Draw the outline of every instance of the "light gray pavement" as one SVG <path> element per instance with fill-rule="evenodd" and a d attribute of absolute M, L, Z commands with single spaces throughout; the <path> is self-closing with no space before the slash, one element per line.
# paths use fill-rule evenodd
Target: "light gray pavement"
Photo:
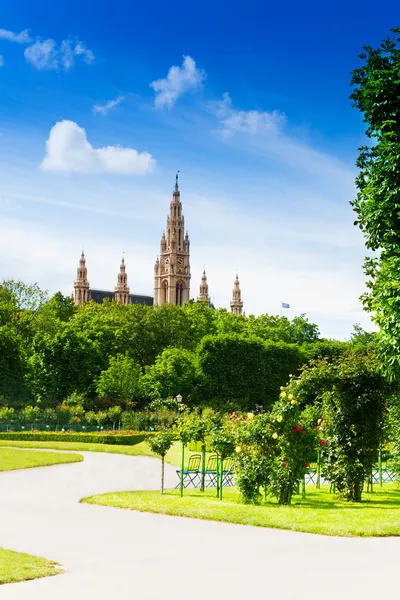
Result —
<path fill-rule="evenodd" d="M 106 600 L 119 599 L 196 600 L 201 598 L 239 600 L 251 599 L 308 600 L 359 600 L 395 597 L 399 586 L 400 538 L 372 539 L 334 538 L 142 513 L 78 503 L 82 497 L 101 492 L 134 489 L 156 489 L 159 483 L 160 465 L 156 459 L 97 453 L 84 453 L 84 463 L 0 473 L 0 546 L 53 559 L 61 563 L 68 570 L 64 575 L 0 587 L 0 600 Z M 168 466 L 166 470 L 167 482 L 172 486 L 175 482 L 175 470 Z"/>

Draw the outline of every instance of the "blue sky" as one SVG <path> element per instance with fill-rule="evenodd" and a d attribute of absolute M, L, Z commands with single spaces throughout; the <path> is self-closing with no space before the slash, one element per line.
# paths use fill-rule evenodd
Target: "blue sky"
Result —
<path fill-rule="evenodd" d="M 365 286 L 361 267 L 365 251 L 348 202 L 354 197 L 355 156 L 364 139 L 362 120 L 349 101 L 349 72 L 358 65 L 357 55 L 364 44 L 377 45 L 394 25 L 400 11 L 394 2 L 385 3 L 385 11 L 375 11 L 364 2 L 339 2 L 327 8 L 318 3 L 207 2 L 192 4 L 180 2 L 116 3 L 76 1 L 53 3 L 3 0 L 0 28 L 0 275 L 37 282 L 51 291 L 70 293 L 81 248 L 85 248 L 91 285 L 112 290 L 123 250 L 132 292 L 152 294 L 153 270 L 176 173 L 180 169 L 180 185 L 186 223 L 192 242 L 192 296 L 197 296 L 203 264 L 207 269 L 210 291 L 216 305 L 228 307 L 236 270 L 240 276 L 246 313 L 278 313 L 281 300 L 291 303 L 288 318 L 304 312 L 319 325 L 323 336 L 348 338 L 355 322 L 370 326 L 358 300 Z"/>

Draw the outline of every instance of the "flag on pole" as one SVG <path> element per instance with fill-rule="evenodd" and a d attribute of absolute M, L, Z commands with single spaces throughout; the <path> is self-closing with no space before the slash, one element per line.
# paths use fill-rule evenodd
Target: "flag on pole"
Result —
<path fill-rule="evenodd" d="M 288 309 L 290 308 L 290 304 L 282 302 L 281 304 L 282 308 Z"/>

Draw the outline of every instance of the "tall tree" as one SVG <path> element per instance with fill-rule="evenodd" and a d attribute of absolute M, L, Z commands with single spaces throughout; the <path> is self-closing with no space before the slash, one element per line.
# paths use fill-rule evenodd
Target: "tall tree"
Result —
<path fill-rule="evenodd" d="M 369 250 L 378 252 L 378 256 L 366 259 L 364 269 L 369 279 L 367 283 L 368 291 L 363 298 L 365 308 L 371 312 L 373 320 L 380 328 L 378 347 L 386 374 L 392 378 L 398 377 L 400 373 L 400 171 L 400 28 L 391 29 L 392 35 L 383 40 L 377 49 L 367 45 L 359 56 L 363 62 L 362 66 L 353 71 L 351 83 L 354 87 L 351 97 L 354 106 L 362 113 L 369 144 L 360 148 L 357 164 L 360 171 L 356 180 L 358 191 L 357 198 L 351 203 L 357 215 L 356 221 L 364 235 L 366 245 Z"/>

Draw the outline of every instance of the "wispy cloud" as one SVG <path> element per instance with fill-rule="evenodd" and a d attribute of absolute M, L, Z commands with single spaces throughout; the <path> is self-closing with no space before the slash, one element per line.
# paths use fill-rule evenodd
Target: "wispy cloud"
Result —
<path fill-rule="evenodd" d="M 19 33 L 15 33 L 11 31 L 3 29 L 0 29 L 0 39 L 4 39 L 14 43 L 27 44 L 33 41 L 30 35 L 28 30 L 24 30 Z"/>
<path fill-rule="evenodd" d="M 182 67 L 172 66 L 169 70 L 166 78 L 153 81 L 150 85 L 156 93 L 155 102 L 156 108 L 172 108 L 180 96 L 189 91 L 200 87 L 206 76 L 205 72 L 197 68 L 195 61 L 189 56 L 184 56 Z"/>
<path fill-rule="evenodd" d="M 145 174 L 153 170 L 155 162 L 150 153 L 146 152 L 140 153 L 134 149 L 115 146 L 110 146 L 94 149 L 87 138 L 85 129 L 78 126 L 75 122 L 64 120 L 55 124 L 50 132 L 49 138 L 46 143 L 47 153 L 41 165 L 42 170 L 60 172 L 78 172 L 83 173 L 100 172 L 135 175 Z"/>
<path fill-rule="evenodd" d="M 89 64 L 93 62 L 95 58 L 93 52 L 86 47 L 84 43 L 78 40 L 71 40 L 73 39 L 63 40 L 59 46 L 54 39 L 47 39 L 43 41 L 39 40 L 26 48 L 24 53 L 26 61 L 38 70 L 61 70 L 68 71 L 74 66 L 76 57 L 81 56 L 85 63 Z"/>
<path fill-rule="evenodd" d="M 232 101 L 229 93 L 224 93 L 221 101 L 214 103 L 216 115 L 220 122 L 220 132 L 229 135 L 240 132 L 243 133 L 261 133 L 276 132 L 280 131 L 287 121 L 286 115 L 276 110 L 271 112 L 252 110 L 238 110 L 233 108 Z"/>
<path fill-rule="evenodd" d="M 107 115 L 110 110 L 114 108 L 122 102 L 125 98 L 124 96 L 119 96 L 112 100 L 111 100 L 102 105 L 97 104 L 93 106 L 92 112 L 95 114 L 100 114 L 104 116 Z"/>
<path fill-rule="evenodd" d="M 0 55 L 0 67 L 3 67 L 5 63 L 4 58 L 4 56 L 2 55 Z"/>

